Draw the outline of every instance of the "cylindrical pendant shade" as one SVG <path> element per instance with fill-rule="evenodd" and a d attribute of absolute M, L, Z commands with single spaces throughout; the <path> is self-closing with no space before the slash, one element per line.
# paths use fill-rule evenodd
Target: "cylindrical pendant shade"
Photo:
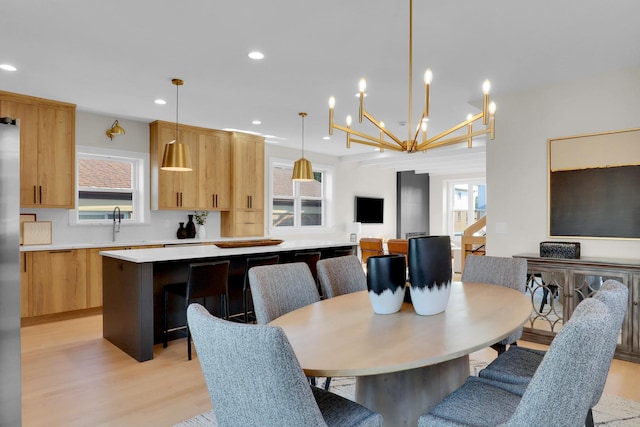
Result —
<path fill-rule="evenodd" d="M 305 181 L 313 181 L 313 175 L 312 166 L 310 161 L 303 157 L 294 163 L 293 173 L 292 176 L 292 180 Z"/>
<path fill-rule="evenodd" d="M 171 171 L 192 171 L 190 153 L 188 145 L 174 141 L 165 145 L 161 169 Z"/>

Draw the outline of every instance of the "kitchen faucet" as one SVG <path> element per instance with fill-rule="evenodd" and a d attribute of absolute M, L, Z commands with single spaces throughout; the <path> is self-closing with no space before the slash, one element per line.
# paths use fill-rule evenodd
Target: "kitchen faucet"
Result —
<path fill-rule="evenodd" d="M 113 239 L 114 243 L 116 240 L 116 233 L 120 233 L 121 217 L 121 211 L 119 206 L 115 206 L 113 212 Z M 117 223 L 116 220 L 116 210 L 117 212 Z"/>

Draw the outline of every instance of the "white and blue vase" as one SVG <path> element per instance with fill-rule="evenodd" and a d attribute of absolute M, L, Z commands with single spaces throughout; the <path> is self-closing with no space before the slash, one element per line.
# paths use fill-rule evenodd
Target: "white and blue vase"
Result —
<path fill-rule="evenodd" d="M 422 315 L 433 315 L 443 312 L 447 307 L 451 290 L 452 269 L 450 236 L 427 236 L 409 239 L 408 258 L 411 301 L 417 314 Z"/>
<path fill-rule="evenodd" d="M 404 255 L 383 255 L 379 256 L 372 256 L 367 259 L 367 284 L 370 301 L 374 311 L 377 314 L 390 314 L 398 312 L 401 308 L 404 300 L 406 281 L 406 261 Z"/>

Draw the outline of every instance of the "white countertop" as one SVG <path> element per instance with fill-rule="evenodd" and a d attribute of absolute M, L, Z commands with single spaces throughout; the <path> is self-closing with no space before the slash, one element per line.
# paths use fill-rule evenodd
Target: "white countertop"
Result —
<path fill-rule="evenodd" d="M 119 250 L 101 251 L 99 255 L 136 263 L 142 263 L 191 259 L 223 257 L 238 255 L 254 254 L 287 251 L 316 249 L 340 246 L 352 246 L 357 244 L 346 240 L 335 240 L 331 241 L 325 240 L 286 240 L 279 245 L 267 246 L 258 246 L 235 248 L 219 248 L 214 245 L 194 245 L 159 248 L 128 250 Z"/>

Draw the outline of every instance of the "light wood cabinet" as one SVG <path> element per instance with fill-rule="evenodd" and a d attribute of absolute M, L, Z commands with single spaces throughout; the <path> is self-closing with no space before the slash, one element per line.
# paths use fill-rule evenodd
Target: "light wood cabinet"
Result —
<path fill-rule="evenodd" d="M 87 272 L 86 249 L 72 250 L 35 251 L 28 254 L 27 259 L 26 272 L 29 276 L 30 288 L 30 315 L 35 316 L 65 312 L 87 308 L 87 296 L 86 284 Z"/>
<path fill-rule="evenodd" d="M 165 145 L 175 139 L 175 123 L 157 121 L 150 124 L 150 138 L 152 185 L 152 209 L 201 210 L 225 210 L 230 208 L 230 175 L 231 137 L 229 132 L 219 131 L 185 125 L 179 125 L 178 141 L 189 146 L 193 170 L 189 172 L 181 172 L 165 171 L 160 168 Z"/>
<path fill-rule="evenodd" d="M 20 171 L 21 207 L 54 208 L 74 208 L 75 200 L 75 105 L 4 92 L 0 92 L 0 115 L 20 119 L 21 146 L 20 144 Z"/>
<path fill-rule="evenodd" d="M 198 150 L 198 174 L 200 181 L 198 187 L 198 199 L 201 210 L 228 210 L 231 206 L 231 189 L 230 180 L 231 174 L 230 170 L 231 154 L 231 135 L 227 132 L 212 130 L 200 135 Z"/>
<path fill-rule="evenodd" d="M 233 202 L 232 211 L 221 213 L 221 237 L 255 237 L 264 235 L 264 138 L 242 133 L 233 133 L 233 140 L 231 168 Z"/>

